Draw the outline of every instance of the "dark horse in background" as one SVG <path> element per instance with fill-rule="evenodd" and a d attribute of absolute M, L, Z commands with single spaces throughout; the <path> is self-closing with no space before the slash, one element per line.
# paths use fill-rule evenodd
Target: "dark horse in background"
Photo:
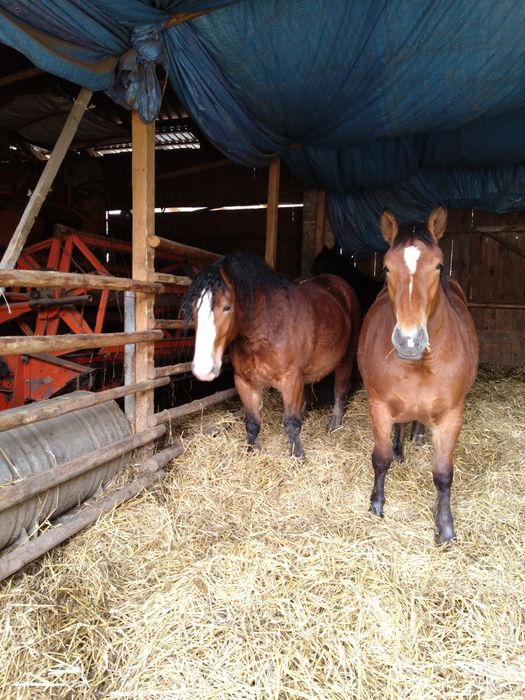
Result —
<path fill-rule="evenodd" d="M 219 375 L 224 351 L 229 346 L 236 387 L 244 407 L 247 438 L 249 446 L 260 447 L 258 436 L 261 428 L 262 393 L 266 387 L 274 387 L 282 393 L 284 410 L 284 427 L 290 442 L 292 455 L 303 458 L 304 454 L 300 440 L 304 385 L 316 381 L 335 371 L 334 406 L 328 430 L 340 427 L 350 383 L 360 325 L 359 304 L 353 291 L 345 281 L 335 275 L 323 275 L 298 281 L 292 281 L 277 273 L 258 257 L 248 253 L 239 252 L 227 255 L 220 261 L 200 271 L 189 286 L 183 302 L 186 320 L 194 318 L 196 337 L 192 370 L 195 376 L 204 381 L 211 381 Z"/>
<path fill-rule="evenodd" d="M 376 280 L 360 271 L 354 264 L 353 259 L 348 257 L 341 253 L 335 245 L 331 248 L 325 245 L 315 257 L 312 264 L 311 269 L 311 274 L 335 274 L 346 280 L 354 290 L 359 301 L 362 315 L 364 316 L 375 300 L 378 294 L 384 286 L 384 279 Z"/>
<path fill-rule="evenodd" d="M 365 318 L 358 348 L 358 363 L 368 396 L 369 414 L 375 441 L 372 457 L 374 472 L 374 485 L 371 497 L 371 512 L 383 517 L 385 475 L 394 457 L 390 437 L 393 424 L 416 420 L 431 429 L 433 448 L 432 474 L 437 494 L 435 522 L 437 544 L 455 539 L 450 503 L 450 494 L 453 477 L 453 453 L 462 424 L 464 400 L 476 376 L 479 355 L 476 331 L 460 286 L 444 274 L 443 256 L 438 243 L 445 230 L 447 214 L 443 207 L 438 207 L 430 214 L 426 226 L 419 224 L 399 225 L 393 214 L 383 211 L 380 222 L 382 233 L 390 247 L 384 258 L 386 285 Z"/>

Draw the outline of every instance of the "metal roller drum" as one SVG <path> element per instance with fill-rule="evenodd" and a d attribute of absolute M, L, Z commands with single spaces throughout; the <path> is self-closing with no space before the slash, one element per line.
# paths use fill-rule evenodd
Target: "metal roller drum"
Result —
<path fill-rule="evenodd" d="M 0 433 L 0 488 L 11 482 L 26 478 L 110 445 L 130 435 L 131 431 L 126 417 L 113 400 L 98 405 L 78 410 L 28 425 L 15 428 Z M 111 479 L 130 462 L 131 453 L 127 453 L 24 502 L 0 512 L 0 550 L 13 543 L 26 533 L 32 534 L 41 523 L 53 519 L 90 498 L 101 488 L 105 488 Z M 88 392 L 75 392 L 76 397 Z"/>

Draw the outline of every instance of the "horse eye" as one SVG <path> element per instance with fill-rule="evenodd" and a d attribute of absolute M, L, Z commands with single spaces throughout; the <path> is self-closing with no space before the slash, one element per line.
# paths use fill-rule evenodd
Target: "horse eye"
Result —
<path fill-rule="evenodd" d="M 383 266 L 382 271 L 383 273 L 387 273 L 389 272 L 389 268 L 387 266 Z"/>
<path fill-rule="evenodd" d="M 441 263 L 436 266 L 436 269 L 440 271 L 440 272 L 444 270 L 444 265 Z"/>
<path fill-rule="evenodd" d="M 225 312 L 230 310 L 231 308 L 232 307 L 228 304 L 225 304 L 223 307 L 223 311 L 225 311 Z"/>

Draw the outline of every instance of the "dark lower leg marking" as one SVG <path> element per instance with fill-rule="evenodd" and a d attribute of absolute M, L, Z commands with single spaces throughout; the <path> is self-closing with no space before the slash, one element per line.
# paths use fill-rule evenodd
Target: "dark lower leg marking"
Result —
<path fill-rule="evenodd" d="M 453 477 L 452 473 L 445 475 L 440 474 L 432 476 L 436 488 L 437 494 L 435 516 L 435 526 L 436 530 L 435 537 L 436 544 L 444 543 L 456 539 L 450 505 L 450 494 Z"/>
<path fill-rule="evenodd" d="M 253 414 L 246 414 L 245 419 L 245 424 L 247 435 L 247 442 L 250 447 L 260 449 L 260 442 L 258 437 L 260 432 L 261 426 L 260 420 Z"/>
<path fill-rule="evenodd" d="M 328 425 L 328 431 L 330 432 L 340 427 L 342 423 L 342 418 L 344 413 L 346 398 L 336 397 L 334 402 L 334 406 L 331 418 Z"/>
<path fill-rule="evenodd" d="M 284 416 L 284 428 L 290 442 L 291 450 L 291 455 L 300 458 L 304 457 L 304 453 L 299 436 L 302 424 L 300 418 L 293 416 Z"/>
<path fill-rule="evenodd" d="M 399 462 L 404 462 L 404 448 L 403 444 L 404 434 L 404 426 L 399 423 L 395 423 L 394 426 L 392 442 L 393 452 L 393 459 Z"/>
<path fill-rule="evenodd" d="M 373 452 L 372 460 L 374 471 L 374 485 L 371 497 L 370 511 L 380 517 L 384 517 L 383 508 L 385 500 L 384 491 L 384 483 L 386 475 L 392 461 L 392 457 L 382 457 Z"/>

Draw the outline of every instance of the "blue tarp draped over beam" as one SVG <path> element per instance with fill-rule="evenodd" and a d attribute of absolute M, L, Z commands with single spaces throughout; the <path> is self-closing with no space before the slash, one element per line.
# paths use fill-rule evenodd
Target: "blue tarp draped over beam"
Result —
<path fill-rule="evenodd" d="M 236 162 L 252 166 L 264 165 L 280 155 L 301 181 L 328 190 L 329 213 L 339 243 L 346 251 L 362 253 L 384 247 L 377 223 L 381 209 L 387 206 L 401 218 L 422 219 L 436 203 L 501 212 L 525 208 L 525 4 L 520 0 L 355 0 L 157 0 L 151 3 L 146 0 L 0 0 L 0 40 L 22 51 L 39 67 L 91 88 L 107 90 L 116 100 L 137 108 L 146 120 L 154 118 L 162 95 L 154 66 L 163 64 L 180 98 L 211 141 Z M 206 10 L 214 11 L 183 24 L 166 28 L 166 21 L 176 13 Z"/>

